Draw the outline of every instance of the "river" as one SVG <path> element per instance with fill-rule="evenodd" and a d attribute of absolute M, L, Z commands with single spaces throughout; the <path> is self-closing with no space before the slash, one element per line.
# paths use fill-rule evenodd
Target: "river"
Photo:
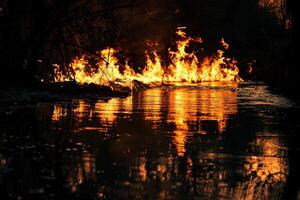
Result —
<path fill-rule="evenodd" d="M 294 116 L 299 114 L 298 109 L 292 101 L 279 95 L 271 93 L 265 84 L 241 83 L 204 83 L 189 85 L 169 85 L 143 90 L 125 98 L 89 99 L 74 99 L 68 102 L 50 103 L 42 103 L 32 106 L 0 108 L 0 191 L 5 198 L 18 199 L 54 199 L 58 198 L 85 199 L 250 199 L 280 199 L 286 187 L 292 169 L 290 165 L 292 159 L 289 154 L 294 148 L 291 142 L 299 137 L 295 135 L 300 126 Z"/>

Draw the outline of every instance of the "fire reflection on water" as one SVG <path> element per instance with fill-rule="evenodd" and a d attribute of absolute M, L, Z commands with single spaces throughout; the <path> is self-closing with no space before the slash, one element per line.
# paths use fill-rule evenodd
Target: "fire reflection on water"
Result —
<path fill-rule="evenodd" d="M 116 121 L 117 117 L 117 114 L 121 112 L 124 113 L 130 113 L 132 110 L 132 106 L 131 104 L 132 98 L 131 96 L 124 99 L 111 99 L 106 102 L 97 102 L 95 105 L 95 111 L 94 111 L 99 118 L 101 123 L 103 124 L 107 124 L 111 125 L 112 124 Z"/>
<path fill-rule="evenodd" d="M 169 99 L 168 103 L 169 107 L 168 113 L 167 122 L 175 125 L 174 135 L 173 139 L 178 151 L 178 156 L 183 156 L 185 152 L 185 145 L 186 137 L 189 132 L 196 132 L 189 129 L 192 127 L 189 125 L 196 125 L 196 131 L 201 134 L 207 134 L 207 130 L 202 128 L 202 122 L 209 121 L 215 122 L 216 126 L 214 130 L 220 133 L 224 131 L 226 127 L 228 116 L 237 113 L 237 100 L 236 93 L 229 90 L 203 90 L 191 92 L 187 92 L 185 88 L 177 90 L 170 91 L 168 95 Z"/>
<path fill-rule="evenodd" d="M 260 156 L 249 156 L 244 160 L 243 176 L 248 178 L 249 180 L 239 184 L 239 187 L 237 187 L 237 191 L 234 196 L 234 199 L 260 199 L 263 197 L 259 195 L 265 194 L 269 199 L 276 199 L 280 197 L 280 191 L 276 191 L 272 194 L 268 194 L 268 191 L 273 187 L 277 185 L 278 186 L 285 182 L 288 174 L 288 162 L 284 151 L 282 147 L 280 147 L 282 144 L 278 137 L 272 137 L 258 136 L 255 142 L 257 147 L 260 151 Z M 281 191 L 283 189 L 281 186 Z"/>
<path fill-rule="evenodd" d="M 117 155 L 129 160 L 127 168 L 122 170 L 128 171 L 128 180 L 120 182 L 128 188 L 132 178 L 138 186 L 131 186 L 135 189 L 143 188 L 145 184 L 155 180 L 162 184 L 162 189 L 158 194 L 158 198 L 168 198 L 173 196 L 170 188 L 180 188 L 185 184 L 189 185 L 189 192 L 194 194 L 203 192 L 207 196 L 211 198 L 215 195 L 229 197 L 233 199 L 247 199 L 260 198 L 261 196 L 274 197 L 280 194 L 279 190 L 269 194 L 272 187 L 282 188 L 288 173 L 288 166 L 284 146 L 279 137 L 267 137 L 263 135 L 257 135 L 251 145 L 258 151 L 252 155 L 240 156 L 237 169 L 232 169 L 229 161 L 236 159 L 234 155 L 223 153 L 221 149 L 216 152 L 194 150 L 188 145 L 194 137 L 209 137 L 211 142 L 217 138 L 225 138 L 227 131 L 230 116 L 238 115 L 238 90 L 236 85 L 206 85 L 199 87 L 179 87 L 169 86 L 162 88 L 155 88 L 136 93 L 127 98 L 113 99 L 91 103 L 80 100 L 73 112 L 79 125 L 74 128 L 80 133 L 84 134 L 86 130 L 93 130 L 98 127 L 97 133 L 101 134 L 105 131 L 113 129 L 118 126 L 120 131 L 125 130 L 136 137 L 140 137 L 144 133 L 137 130 L 135 126 L 143 126 L 148 129 L 152 130 L 152 136 L 159 135 L 159 140 L 154 142 L 169 141 L 166 148 L 168 153 L 158 151 L 159 155 L 154 158 L 147 155 L 153 143 L 149 142 L 149 146 L 139 152 L 129 154 L 131 145 L 125 147 L 129 149 L 125 155 Z M 96 161 L 98 156 L 94 153 L 82 154 L 82 159 L 76 167 L 77 173 L 68 180 L 74 191 L 76 191 L 77 186 L 83 183 L 87 178 L 93 179 L 97 177 Z M 52 121 L 59 121 L 68 114 L 65 107 L 54 106 Z M 235 184 L 231 183 L 232 170 L 236 170 L 236 176 L 240 177 Z M 118 162 L 111 164 L 121 170 L 117 166 Z M 94 119 L 98 123 L 88 123 Z M 129 122 L 133 120 L 133 127 Z M 139 124 L 142 120 L 145 124 Z M 125 145 L 121 141 L 120 146 Z M 175 186 L 171 185 L 175 180 Z M 99 127 L 106 127 L 100 130 Z"/>
<path fill-rule="evenodd" d="M 88 154 L 87 152 L 82 154 L 82 159 L 79 159 L 78 162 L 76 162 L 75 166 L 68 177 L 68 181 L 71 191 L 73 192 L 77 191 L 78 187 L 79 186 L 89 181 L 91 181 L 95 178 L 96 172 L 96 170 L 95 157 L 89 153 Z"/>

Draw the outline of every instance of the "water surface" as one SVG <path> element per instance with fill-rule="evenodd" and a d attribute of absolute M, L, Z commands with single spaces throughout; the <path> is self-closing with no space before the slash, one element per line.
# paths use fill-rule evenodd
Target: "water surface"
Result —
<path fill-rule="evenodd" d="M 137 92 L 126 98 L 119 98 L 92 100 L 75 99 L 71 102 L 44 104 L 34 106 L 1 108 L 0 113 L 0 193 L 7 199 L 52 199 L 61 198 L 86 199 L 259 199 L 280 199 L 286 189 L 290 171 L 292 170 L 290 153 L 294 148 L 291 142 L 300 126 L 294 116 L 298 114 L 297 108 L 286 98 L 270 93 L 265 85 L 243 84 L 223 84 L 212 83 L 180 86 L 165 86 Z"/>

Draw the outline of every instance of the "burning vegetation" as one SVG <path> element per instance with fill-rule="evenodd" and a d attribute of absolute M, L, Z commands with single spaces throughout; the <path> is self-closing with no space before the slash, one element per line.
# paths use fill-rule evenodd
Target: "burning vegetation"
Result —
<path fill-rule="evenodd" d="M 191 42 L 202 43 L 201 38 L 193 38 L 188 36 L 182 29 L 178 29 L 176 33 L 179 39 L 176 42 L 176 50 L 168 49 L 168 58 L 171 62 L 166 65 L 157 51 L 145 52 L 146 61 L 145 65 L 140 73 L 135 72 L 133 67 L 129 66 L 128 61 L 125 65 L 121 65 L 116 55 L 119 52 L 113 48 L 107 48 L 96 53 L 96 55 L 83 55 L 74 59 L 66 70 L 57 65 L 55 71 L 55 81 L 58 82 L 74 81 L 80 84 L 88 84 L 92 83 L 98 85 L 105 85 L 110 86 L 117 83 L 123 86 L 127 86 L 132 88 L 133 82 L 137 81 L 146 84 L 173 83 L 184 82 L 193 83 L 207 81 L 243 81 L 239 76 L 239 70 L 237 66 L 237 60 L 225 57 L 223 50 L 218 50 L 216 54 L 210 57 L 206 57 L 201 59 L 197 56 L 195 52 L 188 53 L 186 49 L 188 48 Z M 221 43 L 224 49 L 228 49 L 229 46 L 222 37 Z"/>

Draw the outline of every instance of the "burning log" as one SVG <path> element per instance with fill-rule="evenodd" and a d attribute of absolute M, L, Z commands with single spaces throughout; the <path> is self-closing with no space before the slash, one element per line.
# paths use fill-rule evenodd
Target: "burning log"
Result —
<path fill-rule="evenodd" d="M 49 92 L 55 93 L 69 95 L 74 96 L 78 95 L 82 96 L 87 95 L 106 96 L 110 97 L 121 96 L 127 96 L 129 95 L 131 91 L 127 88 L 119 86 L 118 88 L 114 86 L 114 88 L 109 86 L 99 85 L 93 83 L 79 84 L 73 81 L 69 81 L 71 82 L 58 82 L 54 83 L 44 86 L 46 90 L 51 91 Z"/>
<path fill-rule="evenodd" d="M 133 91 L 137 91 L 149 88 L 152 87 L 148 84 L 146 84 L 140 81 L 136 80 L 135 79 L 132 83 L 133 85 L 132 89 Z"/>

